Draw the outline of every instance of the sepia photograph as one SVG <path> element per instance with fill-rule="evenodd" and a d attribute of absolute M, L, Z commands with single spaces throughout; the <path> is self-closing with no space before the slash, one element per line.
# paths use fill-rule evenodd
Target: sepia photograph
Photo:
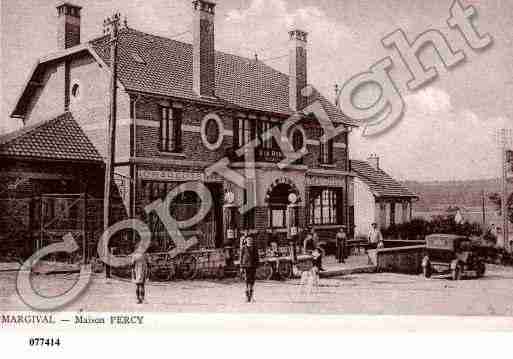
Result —
<path fill-rule="evenodd" d="M 1 0 L 0 235 L 0 324 L 4 330 L 33 327 L 79 331 L 85 328 L 140 328 L 185 314 L 255 316 L 306 315 L 313 328 L 322 328 L 323 315 L 356 316 L 374 320 L 403 317 L 409 320 L 408 330 L 418 330 L 432 318 L 448 318 L 470 327 L 512 331 L 513 323 L 513 1 L 503 0 L 72 0 Z M 61 338 L 42 335 L 25 340 L 30 347 L 59 347 Z"/>

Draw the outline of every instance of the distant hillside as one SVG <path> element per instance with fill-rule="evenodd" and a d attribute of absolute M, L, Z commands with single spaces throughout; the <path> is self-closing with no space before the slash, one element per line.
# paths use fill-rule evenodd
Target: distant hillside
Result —
<path fill-rule="evenodd" d="M 445 209 L 450 206 L 468 207 L 481 207 L 482 192 L 484 189 L 486 202 L 485 206 L 494 206 L 488 199 L 488 194 L 500 191 L 500 181 L 497 179 L 487 179 L 485 180 L 451 181 L 432 181 L 428 182 L 406 181 L 404 183 L 409 189 L 419 195 L 420 199 L 414 206 L 416 211 L 428 211 L 440 209 Z"/>

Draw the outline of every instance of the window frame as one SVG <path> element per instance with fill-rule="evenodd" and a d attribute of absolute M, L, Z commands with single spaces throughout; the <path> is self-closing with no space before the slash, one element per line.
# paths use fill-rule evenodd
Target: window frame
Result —
<path fill-rule="evenodd" d="M 255 132 L 254 123 L 251 119 L 242 117 L 235 117 L 236 127 L 235 125 L 237 131 L 235 144 L 237 149 L 244 147 L 247 144 L 251 142 L 254 137 Z"/>
<path fill-rule="evenodd" d="M 181 138 L 182 136 L 182 109 L 168 106 L 161 106 L 160 116 L 159 137 L 159 148 L 161 152 L 178 153 L 182 152 Z"/>
<path fill-rule="evenodd" d="M 343 207 L 343 190 L 338 188 L 322 187 L 315 187 L 310 189 L 311 197 L 309 208 L 309 221 L 310 225 L 337 225 L 344 224 Z"/>
<path fill-rule="evenodd" d="M 282 229 L 287 228 L 287 207 L 282 205 L 270 205 L 269 208 L 269 227 L 273 229 Z M 274 225 L 273 217 L 273 213 L 274 211 L 278 211 L 282 212 L 282 225 L 278 226 Z"/>
<path fill-rule="evenodd" d="M 320 152 L 319 161 L 322 164 L 333 164 L 333 139 L 330 139 L 324 142 L 319 139 L 320 148 Z"/>

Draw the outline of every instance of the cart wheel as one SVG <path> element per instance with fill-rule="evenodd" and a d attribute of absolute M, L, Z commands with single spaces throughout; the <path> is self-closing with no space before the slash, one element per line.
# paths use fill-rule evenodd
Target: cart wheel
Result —
<path fill-rule="evenodd" d="M 451 276 L 452 280 L 460 280 L 461 278 L 461 266 L 458 264 L 451 272 Z"/>
<path fill-rule="evenodd" d="M 264 264 L 259 266 L 256 271 L 256 278 L 260 280 L 267 280 L 271 279 L 274 273 L 274 269 L 270 263 L 266 263 Z"/>
<path fill-rule="evenodd" d="M 280 278 L 285 279 L 290 279 L 292 275 L 292 263 L 288 261 L 281 261 L 278 263 L 278 267 L 277 270 L 280 277 Z"/>
<path fill-rule="evenodd" d="M 218 280 L 224 279 L 225 275 L 225 267 L 223 266 L 221 266 L 217 268 L 215 272 L 215 275 Z"/>
<path fill-rule="evenodd" d="M 485 264 L 483 262 L 479 262 L 477 265 L 476 272 L 478 278 L 483 277 L 486 269 Z"/>
<path fill-rule="evenodd" d="M 196 260 L 193 256 L 187 255 L 189 256 L 184 256 L 177 266 L 177 273 L 181 279 L 187 280 L 191 280 L 195 278 L 197 274 L 197 265 Z"/>
<path fill-rule="evenodd" d="M 166 267 L 167 279 L 168 281 L 172 281 L 175 280 L 176 276 L 176 269 L 174 265 L 170 265 L 167 269 Z"/>
<path fill-rule="evenodd" d="M 427 265 L 423 267 L 423 273 L 425 278 L 430 278 L 432 274 L 432 268 L 430 264 L 428 263 Z"/>

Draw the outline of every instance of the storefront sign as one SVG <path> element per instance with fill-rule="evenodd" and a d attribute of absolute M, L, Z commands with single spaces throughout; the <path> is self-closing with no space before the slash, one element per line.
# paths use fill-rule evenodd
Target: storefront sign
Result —
<path fill-rule="evenodd" d="M 343 178 L 335 176 L 324 177 L 320 176 L 306 176 L 305 182 L 307 186 L 322 186 L 341 187 L 345 186 L 345 178 Z"/>
<path fill-rule="evenodd" d="M 222 182 L 223 180 L 222 176 L 216 175 L 207 176 L 202 172 L 194 172 L 172 171 L 166 171 L 144 170 L 138 170 L 138 178 L 146 180 L 162 181 L 179 182 L 197 181 L 210 182 Z"/>

